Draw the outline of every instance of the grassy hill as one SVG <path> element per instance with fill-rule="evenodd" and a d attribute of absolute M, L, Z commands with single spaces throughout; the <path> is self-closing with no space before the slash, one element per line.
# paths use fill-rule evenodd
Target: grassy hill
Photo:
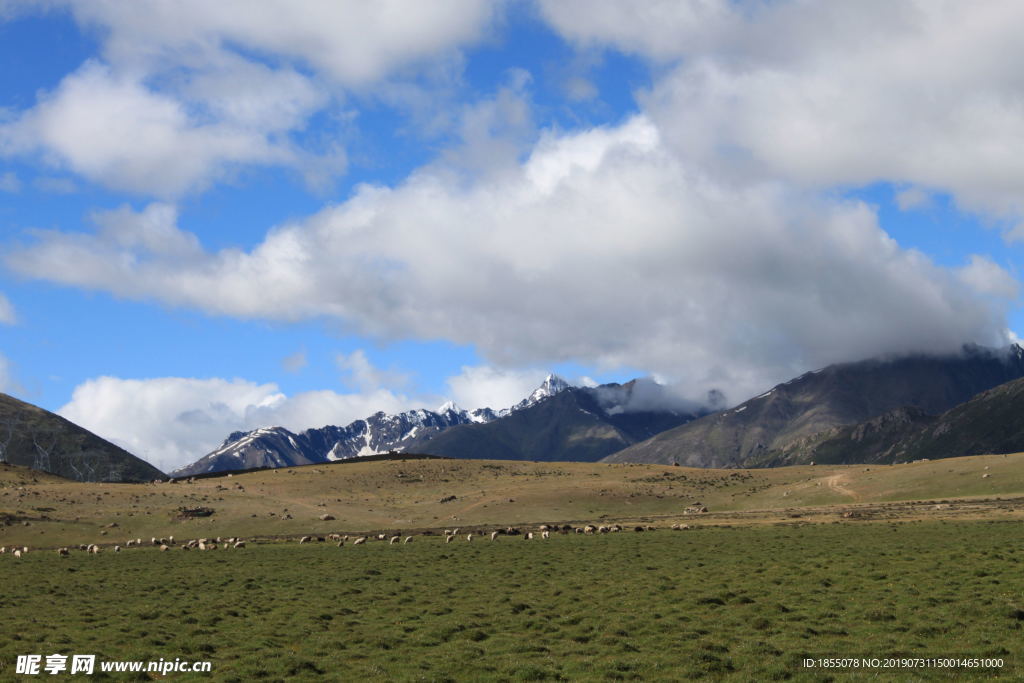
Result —
<path fill-rule="evenodd" d="M 1024 496 L 1024 453 L 1006 456 L 984 456 L 885 466 L 806 466 L 749 470 L 713 470 L 655 465 L 399 459 L 308 466 L 198 479 L 194 483 L 116 484 L 74 482 L 8 465 L 0 467 L 0 545 L 17 543 L 40 547 L 95 542 L 123 542 L 126 538 L 174 535 L 179 538 L 223 535 L 270 536 L 393 529 L 405 530 L 609 520 L 652 520 L 661 523 L 694 518 L 704 523 L 770 521 L 819 508 L 834 516 L 847 506 L 893 504 L 902 501 Z M 181 508 L 212 507 L 210 517 L 182 518 Z M 684 510 L 697 501 L 708 507 L 710 514 L 686 518 Z M 1011 504 L 1006 513 L 1018 514 Z M 326 513 L 335 520 L 319 520 Z"/>
<path fill-rule="evenodd" d="M 0 461 L 20 465 L 82 481 L 148 481 L 165 476 L 161 471 L 123 449 L 55 414 L 7 395 L 0 393 Z"/>

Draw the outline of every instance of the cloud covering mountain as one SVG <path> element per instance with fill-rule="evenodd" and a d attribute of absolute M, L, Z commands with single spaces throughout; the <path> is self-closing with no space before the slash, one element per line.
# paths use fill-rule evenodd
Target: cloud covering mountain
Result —
<path fill-rule="evenodd" d="M 811 368 L 887 354 L 953 352 L 966 342 L 995 347 L 1008 343 L 1020 287 L 1010 258 L 964 239 L 956 248 L 912 249 L 890 226 L 940 206 L 945 216 L 970 217 L 1007 250 L 1024 237 L 1024 162 L 1016 150 L 1024 136 L 1024 87 L 1017 71 L 1024 6 L 1007 0 L 976 5 L 905 0 L 851 3 L 702 1 L 633 3 L 341 2 L 263 2 L 256 13 L 248 3 L 53 2 L 0 4 L 0 18 L 59 14 L 95 41 L 88 55 L 39 84 L 0 117 L 0 162 L 29 166 L 4 171 L 6 196 L 31 191 L 40 170 L 93 193 L 83 225 L 68 225 L 67 215 L 23 218 L 17 235 L 2 240 L 0 264 L 21 283 L 41 281 L 204 316 L 292 327 L 322 322 L 330 333 L 356 338 L 343 350 L 353 377 L 363 371 L 355 347 L 440 342 L 462 349 L 471 373 L 449 378 L 448 388 L 479 400 L 473 387 L 512 397 L 536 381 L 534 368 L 573 364 L 583 373 L 652 374 L 675 388 L 680 401 L 703 405 L 714 390 L 733 404 Z M 424 397 L 409 366 L 369 374 L 347 387 L 283 392 L 281 378 L 213 369 L 196 378 L 123 370 L 114 361 L 72 382 L 79 388 L 64 411 L 113 439 L 115 407 L 152 404 L 133 450 L 173 461 L 220 433 L 257 427 L 264 418 L 299 429 L 416 407 Z M 297 189 L 325 199 L 258 203 L 260 188 Z M 0 296 L 0 322 L 24 317 L 21 299 Z M 221 216 L 224 196 L 249 182 L 256 189 Z M 283 370 L 295 376 L 309 364 L 305 350 L 289 357 Z"/>

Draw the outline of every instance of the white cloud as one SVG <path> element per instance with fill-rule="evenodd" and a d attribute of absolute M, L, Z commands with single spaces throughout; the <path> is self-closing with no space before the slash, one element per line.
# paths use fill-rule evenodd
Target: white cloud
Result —
<path fill-rule="evenodd" d="M 878 226 L 873 210 L 861 202 L 826 200 L 783 183 L 723 181 L 678 155 L 651 120 L 640 115 L 622 125 L 566 135 L 546 132 L 523 164 L 482 176 L 474 184 L 440 164 L 422 169 L 397 188 L 362 186 L 351 199 L 302 221 L 276 227 L 251 251 L 204 252 L 190 234 L 172 225 L 173 211 L 157 204 L 135 215 L 129 210 L 100 215 L 97 234 L 37 233 L 36 243 L 7 251 L 6 266 L 21 274 L 234 316 L 294 320 L 322 316 L 338 317 L 362 332 L 384 338 L 441 338 L 477 347 L 491 363 L 505 367 L 543 367 L 570 360 L 600 368 L 639 367 L 692 388 L 691 398 L 702 398 L 713 386 L 729 390 L 730 398 L 742 398 L 806 369 L 844 360 L 909 350 L 946 351 L 969 341 L 994 345 L 1005 340 L 1002 308 L 966 285 L 959 273 L 938 267 L 918 252 L 903 250 Z"/>
<path fill-rule="evenodd" d="M 957 274 L 962 281 L 976 291 L 981 294 L 1011 299 L 1015 299 L 1019 295 L 1020 284 L 1010 273 L 987 257 L 975 254 L 969 256 L 969 263 L 957 270 Z"/>
<path fill-rule="evenodd" d="M 2 293 L 0 293 L 0 324 L 14 325 L 17 321 L 17 317 L 14 306 L 6 296 Z"/>
<path fill-rule="evenodd" d="M 408 374 L 393 370 L 384 370 L 376 367 L 369 360 L 364 350 L 358 349 L 349 354 L 339 353 L 335 359 L 338 366 L 344 373 L 343 380 L 346 385 L 363 392 L 400 388 L 406 386 L 410 379 Z"/>
<path fill-rule="evenodd" d="M 195 119 L 181 101 L 149 89 L 131 77 L 117 75 L 104 65 L 91 61 L 63 80 L 56 90 L 42 98 L 38 105 L 15 121 L 0 127 L 0 153 L 21 154 L 42 151 L 53 164 L 118 189 L 173 197 L 223 177 L 232 164 L 288 162 L 292 157 L 287 147 L 269 140 L 270 131 L 249 128 L 223 121 L 208 123 Z"/>
<path fill-rule="evenodd" d="M 17 175 L 12 172 L 5 172 L 0 177 L 0 191 L 8 193 L 17 193 L 21 191 L 22 184 Z"/>
<path fill-rule="evenodd" d="M 88 3 L 70 2 L 70 7 L 81 23 L 96 25 L 109 32 L 103 45 L 106 58 L 115 64 L 143 65 L 158 60 L 186 61 L 197 49 L 227 51 L 229 45 L 262 55 L 271 54 L 294 60 L 340 83 L 355 87 L 381 80 L 397 70 L 454 53 L 460 46 L 478 42 L 500 10 L 502 4 L 481 0 L 436 0 L 427 4 L 413 0 L 389 0 L 367 3 L 356 0 L 307 0 L 299 10 L 289 0 L 263 0 L 255 12 L 249 0 L 224 0 L 214 3 L 197 0 L 185 0 L 177 3 L 139 2 L 127 4 L 114 0 L 102 0 Z"/>
<path fill-rule="evenodd" d="M 113 189 L 167 198 L 201 190 L 249 165 L 286 165 L 297 169 L 313 189 L 324 191 L 348 163 L 344 147 L 338 140 L 299 142 L 298 135 L 314 113 L 343 100 L 349 92 L 369 93 L 390 87 L 390 80 L 411 81 L 438 61 L 460 63 L 459 48 L 482 39 L 501 6 L 481 0 L 442 0 L 428 4 L 398 0 L 371 3 L 320 1 L 304 2 L 299 12 L 292 3 L 276 0 L 261 2 L 257 11 L 241 0 L 211 3 L 188 0 L 178 3 L 63 2 L 82 26 L 98 30 L 103 58 L 88 61 L 49 92 L 41 93 L 37 105 L 0 125 L 0 156 L 38 156 L 55 168 L 65 169 Z M 34 9 L 27 3 L 16 8 L 23 13 Z"/>
<path fill-rule="evenodd" d="M 645 3 L 639 10 L 633 2 L 587 2 L 541 1 L 542 13 L 567 38 L 592 47 L 610 46 L 674 64 L 643 99 L 644 106 L 671 146 L 704 169 L 742 183 L 754 178 L 785 179 L 813 189 L 866 184 L 881 180 L 949 191 L 963 207 L 1016 217 L 1024 212 L 1024 157 L 1016 152 L 1024 138 L 1024 85 L 1013 65 L 1024 59 L 1018 28 L 1024 21 L 1024 4 L 1010 0 L 974 4 L 931 2 L 923 0 L 885 0 L 851 3 L 809 2 L 739 3 L 723 1 Z"/>
<path fill-rule="evenodd" d="M 246 380 L 213 378 L 199 379 L 171 377 L 147 379 L 125 379 L 99 376 L 75 387 L 71 401 L 58 411 L 60 415 L 118 444 L 166 472 L 196 460 L 215 448 L 233 431 L 253 429 L 260 426 L 280 425 L 295 431 L 331 424 L 344 425 L 380 410 L 395 412 L 413 407 L 406 398 L 384 390 L 353 394 L 341 394 L 328 390 L 304 392 L 288 397 L 273 383 L 260 384 Z"/>
<path fill-rule="evenodd" d="M 637 52 L 661 60 L 671 60 L 683 54 L 690 54 L 712 44 L 735 24 L 738 18 L 727 2 L 720 0 L 699 0 L 688 2 L 673 0 L 648 0 L 640 4 L 629 0 L 593 2 L 586 0 L 540 0 L 538 4 L 542 16 L 565 37 L 583 47 L 598 47 L 609 43 L 626 52 Z"/>
<path fill-rule="evenodd" d="M 1023 17 L 1020 3 L 987 3 L 982 9 L 942 3 L 725 3 L 602 3 L 577 13 L 572 3 L 541 4 L 555 28 L 589 50 L 611 45 L 663 62 L 651 91 L 640 98 L 645 112 L 619 125 L 565 133 L 533 130 L 527 75 L 514 71 L 507 86 L 451 118 L 462 142 L 395 187 L 360 186 L 348 201 L 272 229 L 255 249 L 206 252 L 166 205 L 98 214 L 93 235 L 40 230 L 31 244 L 6 250 L 7 267 L 25 275 L 232 316 L 295 321 L 327 315 L 378 338 L 445 339 L 474 346 L 496 367 L 538 367 L 571 360 L 599 368 L 641 367 L 701 396 L 719 386 L 738 399 L 810 367 L 882 353 L 952 350 L 969 341 L 992 345 L 1006 340 L 1004 298 L 1017 287 L 1011 275 L 982 258 L 961 269 L 940 268 L 919 252 L 901 249 L 880 227 L 871 206 L 835 198 L 835 189 L 884 180 L 909 189 L 897 201 L 909 209 L 921 199 L 914 189 L 951 193 L 961 205 L 1003 216 L 1024 212 L 1024 160 L 1013 141 L 1024 140 L 1024 86 L 1012 65 L 1024 50 L 1015 30 Z M 318 29 L 288 17 L 281 31 L 268 31 L 265 15 L 230 25 L 220 2 L 173 21 L 153 21 L 167 6 L 138 3 L 120 17 L 105 3 L 88 3 L 74 11 L 112 29 L 104 57 L 121 70 L 85 66 L 23 120 L 33 120 L 86 76 L 136 108 L 132 124 L 201 140 L 211 125 L 259 142 L 235 158 L 229 135 L 207 148 L 194 170 L 170 165 L 170 190 L 209 180 L 234 163 L 268 163 L 297 153 L 271 131 L 291 129 L 317 104 L 302 76 L 239 61 L 223 41 L 307 61 L 323 79 L 364 85 L 414 58 L 479 38 L 486 10 L 463 29 L 424 22 L 425 41 L 370 50 L 351 63 L 339 56 L 350 47 L 317 48 Z M 217 57 L 224 70 L 205 72 L 180 91 L 214 113 L 213 123 L 190 119 L 177 101 L 130 76 L 158 56 L 191 54 L 189 44 Z M 118 156 L 77 139 L 46 143 L 82 168 Z M 467 377 L 460 402 L 492 401 L 504 379 L 479 372 L 479 390 Z M 355 353 L 343 359 L 355 387 L 377 385 Z M 288 95 L 274 101 L 250 82 L 277 82 Z M 223 102 L 217 94 L 235 71 L 247 76 Z M 117 177 L 117 165 L 100 166 L 97 175 Z M 156 163 L 160 154 L 145 154 L 130 163 Z"/>
<path fill-rule="evenodd" d="M 544 380 L 548 372 L 541 370 L 527 370 L 505 369 L 488 366 L 463 366 L 460 373 L 447 379 L 450 395 L 457 405 L 468 410 L 487 407 L 497 410 L 511 407 L 532 393 Z"/>

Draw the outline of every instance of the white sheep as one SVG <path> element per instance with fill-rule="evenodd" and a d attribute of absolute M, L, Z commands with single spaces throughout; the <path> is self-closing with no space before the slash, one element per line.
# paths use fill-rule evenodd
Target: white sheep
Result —
<path fill-rule="evenodd" d="M 533 540 L 534 536 L 533 532 L 527 532 L 524 536 L 524 540 Z"/>
<path fill-rule="evenodd" d="M 364 536 L 360 536 L 354 540 L 353 545 L 365 544 L 368 538 Z"/>
<path fill-rule="evenodd" d="M 113 552 L 117 553 L 121 551 L 121 546 L 119 545 L 115 545 L 113 549 Z"/>
<path fill-rule="evenodd" d="M 237 540 L 234 544 L 233 546 L 235 549 L 244 548 L 246 547 L 245 541 L 241 540 Z"/>
<path fill-rule="evenodd" d="M 449 543 L 456 537 L 453 535 L 447 535 L 445 538 L 445 543 Z"/>
<path fill-rule="evenodd" d="M 407 536 L 404 540 L 404 544 L 407 544 L 413 541 L 413 536 Z"/>
<path fill-rule="evenodd" d="M 472 533 L 468 533 L 466 537 L 467 542 L 471 542 L 473 539 L 473 535 Z"/>
<path fill-rule="evenodd" d="M 165 544 L 161 544 L 159 548 L 161 552 L 165 552 L 169 550 L 171 548 Z M 94 550 L 94 552 L 98 552 L 98 548 L 97 550 Z"/>
<path fill-rule="evenodd" d="M 541 535 L 542 539 L 549 539 L 550 537 L 550 532 L 546 530 L 541 532 Z"/>
<path fill-rule="evenodd" d="M 16 549 L 13 554 L 14 554 L 14 557 L 21 558 L 22 556 L 22 552 L 20 549 Z"/>
<path fill-rule="evenodd" d="M 304 536 L 300 538 L 299 543 L 301 544 L 311 542 L 311 537 L 309 536 Z"/>
<path fill-rule="evenodd" d="M 490 535 L 490 539 L 491 541 L 495 541 L 499 534 L 499 532 L 497 531 L 493 531 Z"/>
<path fill-rule="evenodd" d="M 58 555 L 62 557 L 66 557 L 69 556 L 69 552 L 68 548 L 64 547 L 61 548 L 57 550 L 58 554 Z"/>
<path fill-rule="evenodd" d="M 393 545 L 400 542 L 401 538 L 400 536 L 392 536 L 389 541 L 389 545 Z"/>

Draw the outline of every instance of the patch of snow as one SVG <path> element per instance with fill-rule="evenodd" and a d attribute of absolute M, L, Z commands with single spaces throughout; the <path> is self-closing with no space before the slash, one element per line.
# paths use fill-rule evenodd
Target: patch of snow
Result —
<path fill-rule="evenodd" d="M 336 442 L 330 451 L 327 453 L 326 458 L 330 461 L 335 461 L 340 460 L 346 458 L 342 453 L 342 442 Z"/>

